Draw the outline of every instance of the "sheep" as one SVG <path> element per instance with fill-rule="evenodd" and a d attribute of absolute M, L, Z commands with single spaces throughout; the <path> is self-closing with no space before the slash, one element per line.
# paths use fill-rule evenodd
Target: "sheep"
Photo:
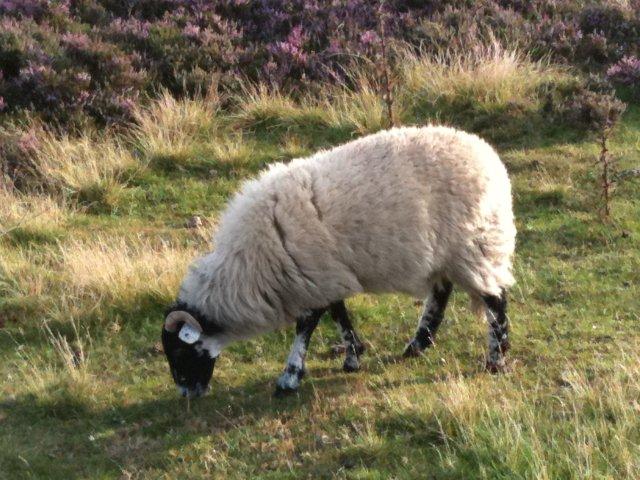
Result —
<path fill-rule="evenodd" d="M 506 291 L 514 282 L 511 270 L 516 237 L 509 177 L 496 152 L 479 137 L 445 126 L 395 128 L 370 135 L 309 157 L 273 165 L 257 179 L 247 182 L 224 211 L 215 239 L 215 250 L 194 262 L 183 280 L 176 304 L 168 310 L 161 338 L 174 380 L 183 396 L 198 396 L 207 391 L 216 358 L 229 343 L 296 323 L 296 335 L 284 370 L 276 385 L 276 393 L 295 392 L 305 372 L 304 360 L 311 335 L 325 311 L 329 310 L 337 324 L 346 347 L 345 371 L 356 371 L 364 348 L 349 319 L 343 300 L 359 293 L 397 292 L 426 299 L 416 333 L 403 352 L 406 357 L 416 356 L 432 345 L 454 284 L 468 293 L 474 306 L 484 309 L 489 329 L 486 368 L 494 373 L 505 368 L 504 355 L 509 347 Z"/>

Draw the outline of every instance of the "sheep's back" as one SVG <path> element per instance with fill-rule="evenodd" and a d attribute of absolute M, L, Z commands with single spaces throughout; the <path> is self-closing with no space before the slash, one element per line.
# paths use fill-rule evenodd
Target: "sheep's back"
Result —
<path fill-rule="evenodd" d="M 472 270 L 484 270 L 479 275 L 487 277 L 485 270 L 509 268 L 515 233 L 512 214 L 510 185 L 505 168 L 492 148 L 478 137 L 445 127 L 395 129 L 380 133 L 320 154 L 305 162 L 313 180 L 315 202 L 322 216 L 322 222 L 334 236 L 340 248 L 341 262 L 349 266 L 366 291 L 402 291 L 416 295 L 423 295 L 435 274 L 442 273 L 452 276 L 470 288 L 495 289 L 493 280 L 472 280 L 478 272 L 468 273 L 464 267 L 471 263 Z M 503 271 L 501 283 L 510 283 Z"/>

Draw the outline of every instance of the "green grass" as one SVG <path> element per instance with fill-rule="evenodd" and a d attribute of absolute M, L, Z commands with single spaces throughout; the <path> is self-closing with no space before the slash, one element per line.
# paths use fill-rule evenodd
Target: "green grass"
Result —
<path fill-rule="evenodd" d="M 573 131 L 547 126 L 530 138 L 512 138 L 499 148 L 511 174 L 519 235 L 510 310 L 513 329 L 510 373 L 493 377 L 481 369 L 486 339 L 484 322 L 468 313 L 466 296 L 456 292 L 435 348 L 419 359 L 402 361 L 399 354 L 415 329 L 420 307 L 404 295 L 359 296 L 347 301 L 359 331 L 369 345 L 360 373 L 345 375 L 329 349 L 339 339 L 330 321 L 324 321 L 312 340 L 307 376 L 298 395 L 284 399 L 272 398 L 274 382 L 283 365 L 294 332 L 286 330 L 232 346 L 217 362 L 212 394 L 188 405 L 176 395 L 158 344 L 164 306 L 172 301 L 189 260 L 209 248 L 208 237 L 220 211 L 241 182 L 272 162 L 300 156 L 381 127 L 374 115 L 367 118 L 367 92 L 355 100 L 346 94 L 332 109 L 304 106 L 257 90 L 236 113 L 222 113 L 211 98 L 179 105 L 167 96 L 141 115 L 149 121 L 118 143 L 109 138 L 62 147 L 49 137 L 48 181 L 24 197 L 2 197 L 3 233 L 0 244 L 0 478 L 252 478 L 615 479 L 640 477 L 640 296 L 640 188 L 636 182 L 621 187 L 613 203 L 614 225 L 602 225 L 597 218 L 598 194 L 594 188 L 596 147 Z M 631 105 L 610 146 L 624 168 L 637 162 L 640 109 Z M 88 150 L 90 176 L 64 163 L 64 152 L 79 152 L 82 147 Z M 205 229 L 184 229 L 185 220 L 196 213 L 207 221 Z M 400 117 L 409 123 L 424 123 L 426 113 L 408 109 Z M 100 151 L 110 162 L 107 169 L 97 169 Z M 503 88 L 516 88 L 514 83 L 497 83 Z"/>

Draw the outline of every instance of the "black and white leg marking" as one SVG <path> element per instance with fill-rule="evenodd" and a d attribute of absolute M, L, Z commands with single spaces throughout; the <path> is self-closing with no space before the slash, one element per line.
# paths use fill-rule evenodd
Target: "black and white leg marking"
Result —
<path fill-rule="evenodd" d="M 298 389 L 301 380 L 305 373 L 305 368 L 304 363 L 311 336 L 318 324 L 321 317 L 327 308 L 310 310 L 308 314 L 298 319 L 296 326 L 296 336 L 290 351 L 285 368 L 282 374 L 278 379 L 276 385 L 276 394 L 280 394 L 293 392 Z"/>
<path fill-rule="evenodd" d="M 345 360 L 343 366 L 344 372 L 354 372 L 359 370 L 359 356 L 364 352 L 365 348 L 358 336 L 350 320 L 344 301 L 341 301 L 330 304 L 330 312 L 333 319 L 336 323 L 343 343 L 346 349 L 345 354 Z"/>
<path fill-rule="evenodd" d="M 413 357 L 418 356 L 427 348 L 433 345 L 436 333 L 444 317 L 444 312 L 446 308 L 453 286 L 449 280 L 444 280 L 440 283 L 435 285 L 425 301 L 424 310 L 420 320 L 419 325 L 414 338 L 407 346 L 403 355 L 406 357 Z"/>
<path fill-rule="evenodd" d="M 505 360 L 504 355 L 510 347 L 508 334 L 509 332 L 509 321 L 506 312 L 507 305 L 506 292 L 503 290 L 500 296 L 482 296 L 485 305 L 485 309 L 488 326 L 488 351 L 486 363 L 487 370 L 493 373 L 499 372 L 505 370 Z"/>

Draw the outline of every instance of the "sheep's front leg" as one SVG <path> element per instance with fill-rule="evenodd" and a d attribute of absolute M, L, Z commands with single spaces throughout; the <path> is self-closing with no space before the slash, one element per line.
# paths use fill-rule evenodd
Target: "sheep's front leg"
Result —
<path fill-rule="evenodd" d="M 408 344 L 404 352 L 404 357 L 412 357 L 419 356 L 426 348 L 431 347 L 434 343 L 435 335 L 444 317 L 444 312 L 454 285 L 449 280 L 444 280 L 439 284 L 434 285 L 431 292 L 425 301 L 424 308 L 414 339 Z"/>
<path fill-rule="evenodd" d="M 365 348 L 363 344 L 360 340 L 350 320 L 344 301 L 341 301 L 330 304 L 330 312 L 333 319 L 336 323 L 343 343 L 345 347 L 345 360 L 343 366 L 344 372 L 354 372 L 359 370 L 359 356 L 364 352 Z"/>
<path fill-rule="evenodd" d="M 306 354 L 311 336 L 318 324 L 321 317 L 327 308 L 310 310 L 308 314 L 298 319 L 296 325 L 296 334 L 284 371 L 277 381 L 276 386 L 276 395 L 294 392 L 298 389 L 301 380 L 305 373 L 305 368 L 304 363 Z"/>
<path fill-rule="evenodd" d="M 488 324 L 489 333 L 488 338 L 488 346 L 489 350 L 487 355 L 486 366 L 487 370 L 493 373 L 504 371 L 505 367 L 505 360 L 504 355 L 508 350 L 510 346 L 508 334 L 509 332 L 509 321 L 506 312 L 507 305 L 506 292 L 503 290 L 500 296 L 484 296 L 483 300 L 485 304 L 485 311 Z"/>

